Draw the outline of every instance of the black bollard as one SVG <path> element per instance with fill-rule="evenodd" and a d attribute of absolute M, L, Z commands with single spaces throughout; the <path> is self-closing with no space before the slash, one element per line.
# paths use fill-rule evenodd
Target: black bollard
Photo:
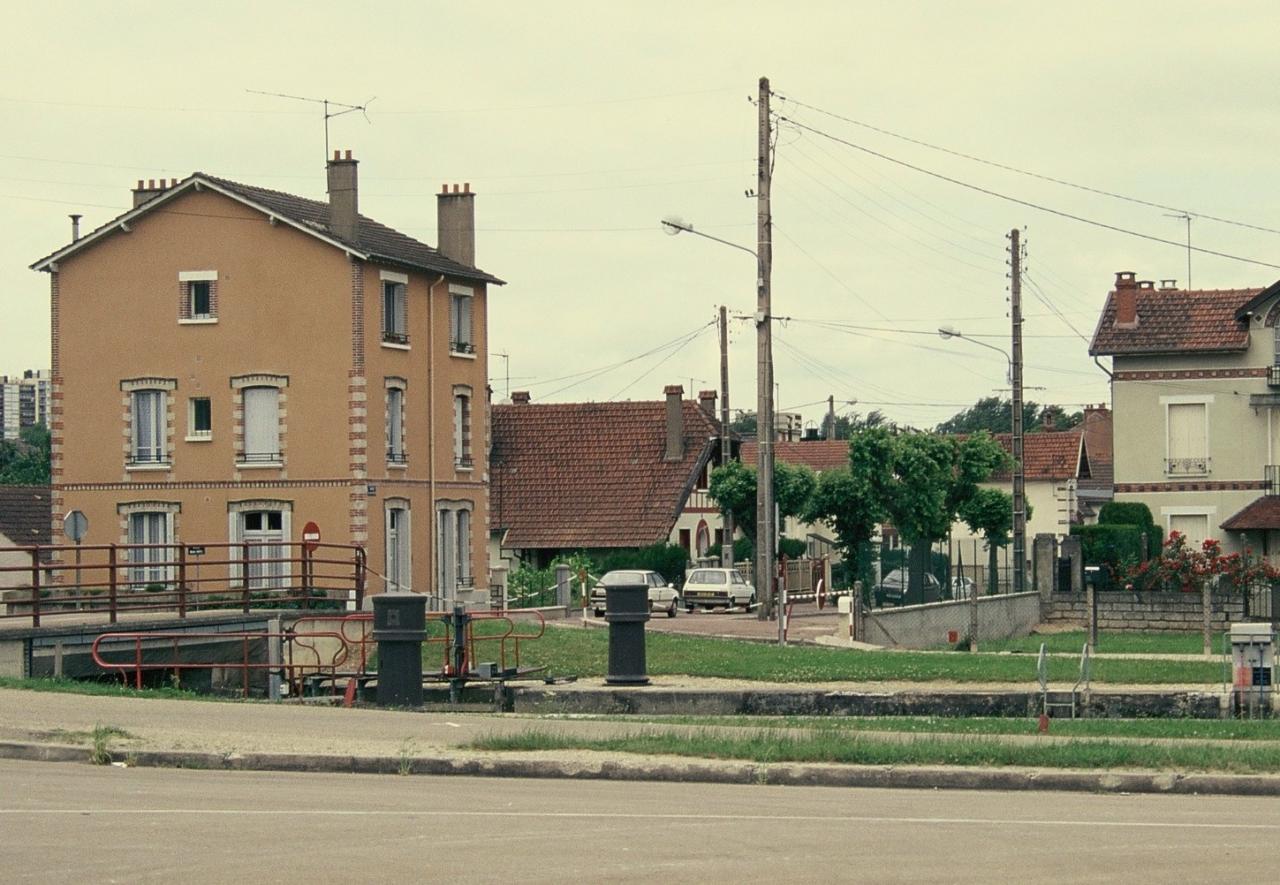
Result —
<path fill-rule="evenodd" d="M 372 597 L 374 616 L 373 638 L 377 642 L 378 656 L 378 678 L 376 702 L 379 706 L 416 707 L 423 704 L 422 644 L 425 638 L 425 620 L 426 600 L 424 596 L 413 593 L 383 593 Z"/>
<path fill-rule="evenodd" d="M 650 618 L 649 589 L 646 583 L 606 584 L 606 621 L 609 625 L 608 670 L 605 683 L 616 685 L 644 685 L 649 683 L 646 666 L 645 624 Z"/>

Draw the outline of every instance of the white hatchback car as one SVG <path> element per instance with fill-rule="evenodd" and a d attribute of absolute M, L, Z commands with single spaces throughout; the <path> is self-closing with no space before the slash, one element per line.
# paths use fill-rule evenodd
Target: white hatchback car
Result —
<path fill-rule="evenodd" d="M 688 574 L 683 590 L 683 602 L 687 611 L 692 612 L 696 607 L 711 608 L 721 607 L 728 609 L 736 606 L 749 607 L 756 602 L 755 589 L 733 568 L 697 568 Z"/>
<path fill-rule="evenodd" d="M 670 617 L 675 618 L 681 601 L 676 590 L 659 572 L 647 570 L 614 570 L 603 575 L 593 588 L 590 595 L 591 606 L 596 617 L 604 616 L 606 609 L 606 587 L 610 585 L 643 585 L 648 587 L 649 602 L 651 611 L 663 611 Z"/>

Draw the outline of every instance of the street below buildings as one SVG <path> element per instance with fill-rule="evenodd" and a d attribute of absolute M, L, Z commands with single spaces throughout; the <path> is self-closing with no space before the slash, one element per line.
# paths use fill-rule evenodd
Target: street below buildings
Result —
<path fill-rule="evenodd" d="M 1274 869 L 1267 847 L 1280 835 L 1280 805 L 1270 798 L 1022 793 L 419 777 L 172 770 L 0 761 L 0 820 L 7 882 L 117 881 L 224 882 L 228 881 L 319 882 L 382 880 L 499 882 L 628 881 L 706 882 L 858 880 L 880 882 L 1133 882 L 1206 881 L 1223 877 L 1263 881 Z"/>

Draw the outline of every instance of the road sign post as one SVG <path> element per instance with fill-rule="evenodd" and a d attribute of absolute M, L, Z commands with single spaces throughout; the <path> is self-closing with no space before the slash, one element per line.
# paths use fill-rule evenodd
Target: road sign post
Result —
<path fill-rule="evenodd" d="M 75 583 L 77 596 L 80 596 L 81 580 L 81 553 L 80 544 L 87 533 L 88 521 L 84 513 L 79 510 L 71 510 L 65 516 L 63 522 L 64 534 L 73 541 L 76 546 L 75 553 Z"/>

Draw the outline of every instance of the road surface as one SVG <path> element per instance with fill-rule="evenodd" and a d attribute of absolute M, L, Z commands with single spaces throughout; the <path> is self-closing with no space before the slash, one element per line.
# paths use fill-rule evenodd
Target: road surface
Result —
<path fill-rule="evenodd" d="M 869 790 L 783 787 L 164 770 L 0 761 L 0 854 L 5 882 L 307 882 L 404 881 L 525 882 L 895 882 L 1124 882 L 1269 881 L 1275 870 L 1269 847 L 1280 837 L 1280 803 L 1266 798 Z"/>

